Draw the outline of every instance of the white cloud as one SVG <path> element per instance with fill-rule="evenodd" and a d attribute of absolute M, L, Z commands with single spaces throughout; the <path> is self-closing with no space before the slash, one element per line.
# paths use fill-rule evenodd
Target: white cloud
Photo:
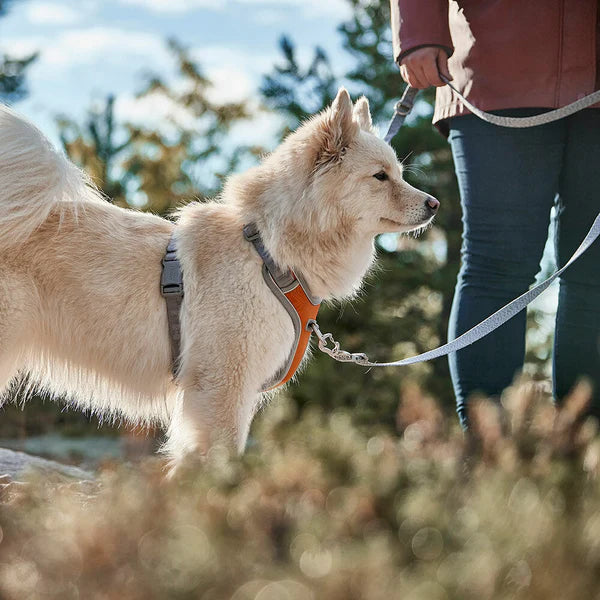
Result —
<path fill-rule="evenodd" d="M 198 125 L 198 120 L 190 111 L 174 102 L 163 94 L 158 92 L 139 98 L 129 94 L 117 96 L 115 107 L 115 113 L 118 121 L 131 123 L 147 129 L 157 129 L 167 136 L 176 137 L 178 132 L 182 127 L 192 129 Z M 272 150 L 276 143 L 278 132 L 282 129 L 283 119 L 277 114 L 260 109 L 257 102 L 249 102 L 251 117 L 233 125 L 227 135 L 224 146 L 227 150 L 241 145 L 262 146 L 268 151 Z"/>
<path fill-rule="evenodd" d="M 208 9 L 219 10 L 225 8 L 235 9 L 235 4 L 255 5 L 259 11 L 257 18 L 272 24 L 279 21 L 279 17 L 272 7 L 276 7 L 282 11 L 291 8 L 299 8 L 311 17 L 326 15 L 335 16 L 341 20 L 347 18 L 351 13 L 351 9 L 347 0 L 117 0 L 122 3 L 142 7 L 154 12 L 165 13 L 178 13 L 187 12 L 199 9 Z"/>
<path fill-rule="evenodd" d="M 257 111 L 252 118 L 238 123 L 233 126 L 229 132 L 229 136 L 237 144 L 242 144 L 258 146 L 263 146 L 268 152 L 274 149 L 278 134 L 283 127 L 284 121 L 281 116 L 273 112 Z"/>
<path fill-rule="evenodd" d="M 216 103 L 247 101 L 251 118 L 240 122 L 233 126 L 228 135 L 228 142 L 232 147 L 240 144 L 261 145 L 271 149 L 281 127 L 282 120 L 279 116 L 261 109 L 257 91 L 261 75 L 273 64 L 271 55 L 253 54 L 244 49 L 230 46 L 214 45 L 191 49 L 192 57 L 199 62 L 212 85 L 207 92 L 208 99 Z M 120 95 L 117 99 L 115 108 L 118 118 L 144 127 L 159 127 L 167 136 L 173 127 L 193 127 L 195 123 L 194 115 L 159 92 L 138 99 L 132 95 Z M 181 92 L 186 90 L 185 80 L 179 79 L 170 82 L 171 87 Z"/>
<path fill-rule="evenodd" d="M 253 52 L 251 48 L 239 46 L 232 44 L 225 45 L 215 44 L 198 46 L 191 50 L 193 57 L 204 67 L 215 67 L 219 66 L 236 67 L 243 70 L 257 73 L 261 73 L 272 65 L 273 57 L 272 52 L 259 53 Z"/>
<path fill-rule="evenodd" d="M 274 5 L 280 8 L 289 8 L 293 7 L 302 9 L 307 15 L 312 17 L 322 15 L 334 16 L 342 20 L 348 18 L 351 14 L 351 10 L 350 3 L 346 0 L 234 0 L 240 4 L 247 4 L 265 7 L 269 5 Z"/>
<path fill-rule="evenodd" d="M 260 73 L 264 71 L 266 63 L 270 65 L 269 57 L 249 53 L 235 48 L 216 45 L 192 49 L 191 53 L 194 59 L 198 61 L 211 84 L 207 91 L 207 97 L 211 102 L 218 103 L 249 101 L 256 105 L 255 95 L 260 79 Z M 168 98 L 158 92 L 139 99 L 132 96 L 124 96 L 119 98 L 117 105 L 119 116 L 137 124 L 150 123 L 156 124 L 169 119 L 178 125 L 190 127 L 193 119 L 190 113 L 177 106 Z M 184 78 L 169 81 L 172 88 L 180 92 L 185 92 L 188 86 Z"/>
<path fill-rule="evenodd" d="M 82 10 L 76 10 L 66 5 L 53 2 L 41 1 L 29 2 L 26 6 L 26 17 L 30 23 L 37 25 L 71 25 L 78 22 L 82 19 L 83 15 Z"/>
<path fill-rule="evenodd" d="M 1 48 L 16 56 L 29 54 L 34 51 L 39 51 L 39 57 L 28 71 L 28 82 L 31 93 L 32 110 L 39 113 L 68 114 L 77 119 L 84 115 L 91 99 L 105 98 L 107 94 L 132 94 L 141 87 L 143 73 L 153 68 L 160 72 L 172 72 L 173 60 L 161 36 L 142 32 L 100 27 L 86 29 L 66 30 L 57 34 L 9 38 L 5 38 Z"/>
<path fill-rule="evenodd" d="M 74 65 L 89 64 L 102 69 L 106 64 L 123 61 L 124 57 L 136 56 L 147 59 L 147 64 L 151 65 L 167 55 L 164 42 L 159 36 L 153 34 L 107 27 L 93 27 L 83 29 L 67 30 L 51 38 L 45 38 L 38 36 L 11 39 L 5 40 L 5 47 L 10 48 L 13 53 L 22 54 L 32 50 L 40 50 L 40 58 L 33 67 L 38 71 L 48 68 L 53 70 L 69 68 Z"/>
<path fill-rule="evenodd" d="M 284 11 L 278 9 L 266 7 L 258 10 L 253 14 L 253 20 L 258 24 L 264 26 L 275 26 L 285 22 L 286 15 Z"/>
<path fill-rule="evenodd" d="M 154 12 L 165 13 L 178 13 L 192 11 L 200 8 L 209 9 L 222 9 L 226 4 L 228 0 L 120 0 L 121 3 L 143 7 Z"/>
<path fill-rule="evenodd" d="M 192 55 L 199 63 L 213 84 L 208 93 L 209 99 L 214 102 L 233 102 L 249 99 L 255 93 L 258 88 L 262 74 L 269 71 L 273 63 L 273 57 L 269 54 L 253 53 L 244 48 L 232 46 L 213 45 L 196 48 L 192 50 Z"/>
<path fill-rule="evenodd" d="M 40 50 L 46 42 L 46 40 L 39 36 L 27 36 L 25 37 L 21 37 L 10 39 L 4 39 L 2 46 L 2 50 L 5 51 L 10 52 L 10 55 L 17 57 L 26 57 Z"/>
<path fill-rule="evenodd" d="M 153 93 L 138 99 L 132 95 L 122 95 L 117 98 L 115 105 L 115 112 L 118 120 L 125 121 L 142 127 L 155 127 L 169 123 L 178 127 L 189 128 L 194 126 L 195 119 L 192 113 L 163 94 L 159 93 Z"/>
<path fill-rule="evenodd" d="M 225 67 L 207 68 L 207 75 L 212 84 L 207 93 L 209 100 L 216 103 L 238 102 L 247 99 L 253 92 L 256 87 L 255 82 L 242 70 Z"/>
<path fill-rule="evenodd" d="M 132 91 L 139 87 L 141 70 L 145 69 L 174 74 L 172 58 L 161 37 L 151 33 L 99 26 L 90 28 L 65 30 L 54 36 L 30 36 L 6 39 L 4 45 L 15 56 L 26 56 L 36 51 L 40 51 L 40 57 L 33 66 L 30 75 L 30 81 L 56 85 L 60 80 L 64 80 L 66 85 L 95 81 L 98 89 L 117 91 L 122 87 L 123 78 L 132 73 L 135 77 L 128 89 Z M 263 54 L 249 51 L 243 47 L 212 45 L 190 49 L 191 54 L 198 62 L 212 84 L 208 91 L 209 100 L 216 103 L 243 101 L 254 97 L 263 73 L 270 71 L 274 58 L 268 53 Z M 146 116 L 156 112 L 162 114 L 169 111 L 164 100 L 153 99 L 138 107 Z M 123 106 L 122 110 L 133 109 L 134 99 L 130 98 Z M 181 81 L 170 79 L 171 85 L 177 86 Z M 118 79 L 119 85 L 113 84 Z"/>

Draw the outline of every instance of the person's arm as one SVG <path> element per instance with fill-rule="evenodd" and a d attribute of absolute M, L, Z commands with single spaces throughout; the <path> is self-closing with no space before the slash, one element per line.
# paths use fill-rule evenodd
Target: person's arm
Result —
<path fill-rule="evenodd" d="M 451 79 L 447 64 L 448 57 L 454 52 L 448 24 L 448 0 L 390 0 L 394 58 L 399 66 L 403 79 L 413 87 L 422 88 L 445 85 L 439 77 L 439 72 Z"/>

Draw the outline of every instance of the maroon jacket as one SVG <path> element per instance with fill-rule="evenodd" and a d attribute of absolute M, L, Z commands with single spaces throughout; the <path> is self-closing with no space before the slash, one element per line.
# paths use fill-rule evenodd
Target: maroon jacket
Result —
<path fill-rule="evenodd" d="M 408 53 L 421 47 L 434 45 L 444 48 L 450 56 L 449 69 L 455 86 L 474 104 L 484 110 L 527 107 L 556 108 L 570 103 L 598 89 L 600 70 L 599 0 L 449 0 L 391 0 L 394 59 L 398 62 Z M 445 85 L 437 90 L 434 123 L 443 119 L 468 112 Z"/>

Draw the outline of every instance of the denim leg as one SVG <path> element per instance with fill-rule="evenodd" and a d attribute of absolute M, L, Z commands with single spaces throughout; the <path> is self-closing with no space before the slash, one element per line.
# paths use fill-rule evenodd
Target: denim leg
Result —
<path fill-rule="evenodd" d="M 462 266 L 458 277 L 449 325 L 449 338 L 453 339 L 528 289 L 535 279 L 547 237 L 551 211 L 557 192 L 565 138 L 565 125 L 560 122 L 525 130 L 500 128 L 485 123 L 471 115 L 451 119 L 450 139 L 460 191 L 463 214 Z M 470 395 L 478 391 L 496 397 L 509 385 L 523 365 L 525 350 L 526 315 L 523 311 L 492 334 L 449 357 L 450 369 L 461 423 L 466 426 L 467 413 L 466 404 Z M 532 112 L 511 111 L 516 117 Z"/>
<path fill-rule="evenodd" d="M 592 247 L 560 277 L 559 305 L 557 310 L 554 355 L 554 384 L 555 396 L 559 402 L 566 396 L 581 377 L 586 377 L 593 385 L 595 390 L 591 410 L 596 415 L 600 414 L 600 242 L 596 241 Z M 559 265 L 566 262 L 583 239 L 594 219 L 600 211 L 600 109 L 590 109 L 569 117 L 563 169 L 560 184 L 557 220 L 556 252 Z"/>

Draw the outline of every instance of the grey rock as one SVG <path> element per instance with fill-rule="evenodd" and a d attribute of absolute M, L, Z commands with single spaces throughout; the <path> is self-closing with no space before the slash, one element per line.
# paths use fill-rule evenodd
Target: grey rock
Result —
<path fill-rule="evenodd" d="M 54 478 L 69 480 L 84 481 L 93 481 L 94 477 L 93 473 L 79 468 L 63 464 L 50 460 L 27 454 L 23 452 L 0 448 L 0 476 L 4 475 L 8 475 L 10 479 L 18 481 L 22 480 L 30 475 L 37 474 Z"/>

